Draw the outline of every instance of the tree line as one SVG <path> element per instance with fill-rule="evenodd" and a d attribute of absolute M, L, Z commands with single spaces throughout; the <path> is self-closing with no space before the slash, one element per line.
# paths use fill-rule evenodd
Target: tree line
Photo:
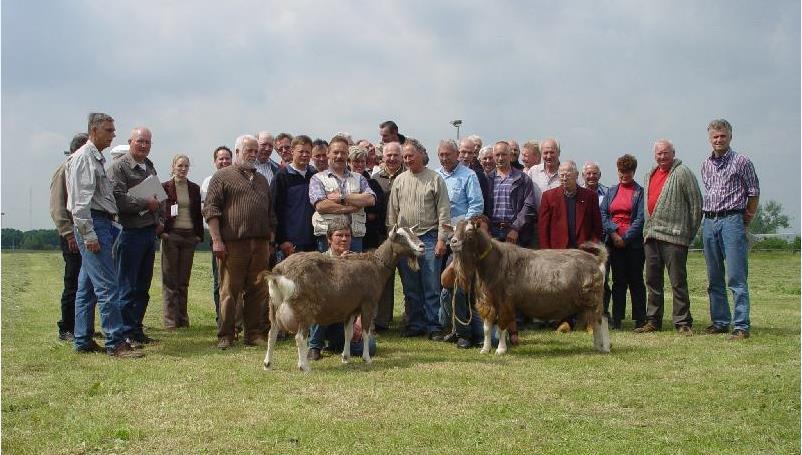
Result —
<path fill-rule="evenodd" d="M 60 249 L 60 240 L 56 229 L 37 229 L 24 232 L 13 228 L 3 228 L 0 233 L 2 249 L 49 250 Z M 750 234 L 776 234 L 779 228 L 790 228 L 789 218 L 784 212 L 782 204 L 769 199 L 765 204 L 759 204 L 756 214 L 750 225 Z M 795 240 L 789 243 L 782 239 L 774 238 L 763 240 L 755 244 L 754 247 L 768 249 L 782 249 L 791 248 L 798 251 L 800 247 L 800 237 L 796 236 Z M 205 230 L 205 241 L 200 243 L 196 247 L 196 251 L 210 251 L 211 247 L 208 241 L 209 237 L 208 230 Z M 698 234 L 693 246 L 693 248 L 701 248 L 701 238 Z"/>

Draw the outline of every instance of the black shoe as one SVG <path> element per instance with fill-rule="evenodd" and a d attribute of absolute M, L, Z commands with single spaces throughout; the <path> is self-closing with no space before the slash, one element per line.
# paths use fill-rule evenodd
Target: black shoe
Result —
<path fill-rule="evenodd" d="M 426 335 L 425 331 L 421 329 L 411 329 L 405 329 L 401 336 L 403 337 L 409 338 L 413 337 L 417 337 L 421 336 Z"/>
<path fill-rule="evenodd" d="M 233 343 L 233 337 L 221 337 L 218 341 L 217 348 L 221 350 L 225 350 L 232 347 Z"/>
<path fill-rule="evenodd" d="M 379 325 L 375 325 L 374 323 L 374 329 L 376 333 L 380 333 L 385 332 L 390 329 L 389 328 L 388 326 Z"/>
<path fill-rule="evenodd" d="M 451 332 L 443 337 L 442 341 L 452 343 L 454 343 L 458 341 L 459 337 L 456 333 L 457 332 Z"/>
<path fill-rule="evenodd" d="M 125 341 L 130 347 L 132 349 L 138 350 L 142 348 L 144 344 L 138 341 L 131 338 L 126 338 Z"/>
<path fill-rule="evenodd" d="M 74 336 L 73 332 L 69 331 L 67 331 L 59 333 L 58 338 L 61 341 L 65 341 L 70 342 L 74 341 Z"/>
<path fill-rule="evenodd" d="M 321 350 L 317 348 L 310 348 L 308 352 L 307 358 L 312 361 L 316 361 L 320 360 L 321 356 Z"/>
<path fill-rule="evenodd" d="M 103 352 L 107 351 L 93 340 L 91 340 L 89 345 L 86 347 L 78 349 L 76 349 L 76 352 L 81 353 L 90 353 Z"/>
<path fill-rule="evenodd" d="M 619 320 L 612 320 L 612 322 L 610 324 L 610 329 L 615 330 L 621 330 L 622 328 L 622 322 Z"/>
<path fill-rule="evenodd" d="M 120 358 L 140 358 L 145 355 L 141 352 L 137 351 L 132 348 L 129 343 L 125 342 L 121 342 L 115 349 L 107 351 L 107 354 L 110 356 Z"/>
<path fill-rule="evenodd" d="M 471 340 L 464 338 L 461 337 L 457 339 L 456 344 L 457 348 L 462 349 L 467 349 L 472 348 L 474 344 Z"/>
<path fill-rule="evenodd" d="M 444 341 L 444 336 L 441 331 L 437 330 L 432 331 L 428 333 L 428 338 L 433 341 Z"/>
<path fill-rule="evenodd" d="M 142 334 L 131 337 L 132 340 L 141 344 L 150 344 L 159 341 L 155 339 L 148 336 L 144 334 Z"/>

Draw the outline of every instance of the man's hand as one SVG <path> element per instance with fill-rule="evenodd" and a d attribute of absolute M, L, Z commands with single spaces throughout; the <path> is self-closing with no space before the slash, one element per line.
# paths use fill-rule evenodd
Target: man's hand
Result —
<path fill-rule="evenodd" d="M 507 232 L 506 239 L 507 243 L 517 243 L 518 237 L 518 231 L 514 230 L 515 229 L 511 229 Z"/>
<path fill-rule="evenodd" d="M 341 193 L 338 191 L 337 191 L 326 194 L 326 198 L 329 200 L 339 203 L 342 197 Z"/>
<path fill-rule="evenodd" d="M 435 246 L 434 252 L 435 256 L 439 257 L 442 256 L 446 253 L 446 246 L 445 241 L 441 240 L 438 240 Z"/>
<path fill-rule="evenodd" d="M 157 237 L 161 236 L 162 233 L 164 233 L 164 225 L 160 223 L 156 225 L 155 232 L 155 233 Z"/>
<path fill-rule="evenodd" d="M 85 243 L 87 250 L 93 253 L 97 253 L 101 251 L 100 243 L 96 240 L 86 240 Z"/>
<path fill-rule="evenodd" d="M 151 199 L 147 200 L 147 209 L 151 212 L 157 212 L 160 208 L 160 204 L 154 195 Z"/>
<path fill-rule="evenodd" d="M 71 236 L 66 239 L 68 247 L 68 250 L 73 253 L 77 253 L 79 252 L 79 248 L 77 242 L 74 237 L 75 236 Z"/>
<path fill-rule="evenodd" d="M 749 226 L 754 216 L 754 213 L 751 213 L 747 210 L 744 211 L 743 220 L 744 226 Z"/>
<path fill-rule="evenodd" d="M 617 248 L 623 248 L 625 247 L 625 243 L 622 237 L 616 233 L 613 233 L 610 235 L 613 242 L 613 245 Z"/>
<path fill-rule="evenodd" d="M 227 250 L 225 245 L 222 240 L 216 240 L 218 241 L 213 240 L 212 246 L 212 250 L 215 257 L 221 260 L 225 260 L 227 256 Z"/>
<path fill-rule="evenodd" d="M 291 242 L 287 241 L 284 241 L 279 247 L 279 248 L 282 252 L 284 254 L 285 258 L 288 257 L 295 252 L 295 247 Z"/>

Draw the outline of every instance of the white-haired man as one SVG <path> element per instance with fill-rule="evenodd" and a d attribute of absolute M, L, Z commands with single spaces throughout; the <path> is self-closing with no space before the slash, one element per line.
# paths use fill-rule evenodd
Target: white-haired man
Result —
<path fill-rule="evenodd" d="M 256 171 L 254 164 L 258 149 L 258 142 L 254 136 L 247 135 L 241 137 L 237 164 L 217 170 L 210 181 L 203 210 L 212 240 L 212 249 L 217 258 L 220 277 L 220 322 L 218 330 L 218 348 L 226 349 L 232 346 L 235 334 L 236 300 L 242 294 L 246 345 L 264 345 L 264 303 L 267 298 L 267 288 L 259 274 L 267 269 L 270 247 L 274 240 L 276 223 L 276 217 L 270 195 L 270 187 L 265 177 Z"/>
<path fill-rule="evenodd" d="M 541 194 L 545 193 L 546 191 L 560 186 L 560 180 L 558 176 L 558 170 L 560 163 L 560 146 L 557 140 L 549 137 L 541 142 L 540 147 L 542 163 L 532 167 L 528 173 L 535 185 L 539 187 Z"/>
<path fill-rule="evenodd" d="M 258 147 L 256 160 L 254 164 L 257 172 L 265 176 L 268 182 L 272 182 L 279 169 L 279 165 L 271 159 L 274 143 L 274 138 L 272 134 L 265 131 L 257 133 L 257 141 Z"/>

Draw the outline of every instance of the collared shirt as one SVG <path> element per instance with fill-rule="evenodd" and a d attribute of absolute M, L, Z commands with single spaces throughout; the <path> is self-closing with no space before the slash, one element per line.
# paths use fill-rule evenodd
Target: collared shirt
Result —
<path fill-rule="evenodd" d="M 600 183 L 598 183 L 595 192 L 597 193 L 598 197 L 599 206 L 601 207 L 602 202 L 609 188 L 605 186 Z M 586 184 L 585 188 L 590 189 Z"/>
<path fill-rule="evenodd" d="M 482 214 L 484 207 L 484 202 L 478 178 L 474 171 L 459 162 L 454 169 L 449 173 L 444 167 L 440 167 L 437 172 L 444 180 L 448 189 L 448 194 L 451 206 L 451 216 L 452 220 L 456 217 L 461 216 L 469 218 Z"/>
<path fill-rule="evenodd" d="M 90 210 L 95 210 L 117 215 L 118 211 L 113 192 L 113 186 L 106 173 L 105 166 L 105 159 L 102 154 L 92 142 L 89 141 L 71 156 L 66 165 L 66 176 L 68 197 L 67 206 L 72 215 L 75 226 L 85 241 L 97 241 Z"/>
<path fill-rule="evenodd" d="M 146 157 L 142 163 L 138 163 L 133 157 L 129 152 L 113 161 L 109 168 L 109 178 L 113 185 L 113 193 L 117 204 L 119 216 L 119 223 L 125 228 L 142 228 L 163 223 L 161 211 L 152 212 L 148 210 L 148 199 L 134 198 L 128 194 L 129 190 L 143 182 L 148 177 L 157 175 L 152 162 Z"/>
<path fill-rule="evenodd" d="M 539 163 L 541 164 L 534 165 L 527 173 L 535 185 L 539 187 L 541 195 L 546 191 L 560 186 L 560 183 L 557 171 L 550 175 L 545 168 L 545 163 Z"/>
<path fill-rule="evenodd" d="M 359 182 L 359 194 L 367 193 L 377 197 L 370 187 L 366 179 L 360 174 L 354 174 L 346 168 L 342 179 L 335 174 L 331 169 L 320 172 L 328 177 L 333 178 L 338 184 L 340 194 L 343 196 L 352 192 L 347 184 L 348 179 L 354 176 Z M 310 202 L 313 206 L 320 201 L 327 198 L 327 192 L 321 179 L 320 180 L 319 173 L 314 175 L 310 181 L 309 188 L 309 194 Z"/>
<path fill-rule="evenodd" d="M 731 210 L 741 210 L 745 209 L 748 197 L 756 197 L 760 195 L 759 181 L 752 163 L 746 156 L 729 149 L 721 158 L 713 154 L 702 163 L 701 172 L 702 179 L 706 192 L 704 196 L 702 210 L 712 212 Z"/>
<path fill-rule="evenodd" d="M 278 164 L 274 163 L 269 157 L 264 163 L 255 160 L 254 165 L 256 170 L 266 178 L 270 184 L 275 176 L 274 169 L 278 170 Z"/>
<path fill-rule="evenodd" d="M 510 198 L 512 187 L 511 173 L 504 177 L 497 173 L 494 180 L 493 195 L 494 203 L 492 217 L 492 222 L 512 222 L 516 215 L 513 210 Z"/>
<path fill-rule="evenodd" d="M 277 223 L 276 216 L 270 195 L 270 188 L 266 179 L 252 168 L 239 164 L 235 164 L 219 170 L 214 174 L 209 184 L 204 206 L 202 211 L 206 222 L 214 218 L 218 218 L 220 234 L 223 240 L 271 239 Z"/>

